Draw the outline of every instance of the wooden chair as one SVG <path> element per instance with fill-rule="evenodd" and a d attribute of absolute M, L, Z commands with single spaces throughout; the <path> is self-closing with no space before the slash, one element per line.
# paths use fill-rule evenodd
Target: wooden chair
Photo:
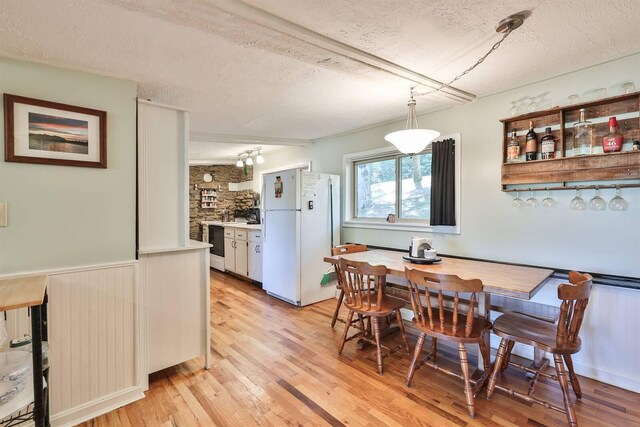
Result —
<path fill-rule="evenodd" d="M 490 320 L 475 316 L 474 309 L 477 299 L 477 293 L 482 291 L 483 285 L 479 279 L 464 280 L 455 275 L 437 274 L 414 269 L 405 268 L 405 275 L 408 280 L 410 300 L 414 314 L 413 324 L 420 332 L 405 384 L 409 388 L 415 372 L 422 365 L 426 364 L 438 370 L 464 380 L 464 391 L 470 416 L 475 418 L 474 399 L 477 393 L 489 375 L 489 348 L 486 344 L 491 328 Z M 438 340 L 457 342 L 462 374 L 447 369 L 437 364 L 437 344 Z M 478 380 L 471 380 L 470 375 L 465 344 L 478 344 L 484 360 L 485 371 Z M 459 293 L 470 293 L 467 312 L 463 313 L 459 308 Z M 423 360 L 418 361 L 427 335 L 432 339 L 431 351 Z M 454 293 L 452 310 L 446 309 L 443 294 L 447 291 Z M 421 288 L 424 288 L 426 307 L 421 303 Z M 437 308 L 432 306 L 431 299 L 437 297 L 438 304 Z M 474 382 L 475 388 L 470 385 Z"/>
<path fill-rule="evenodd" d="M 502 338 L 487 390 L 487 399 L 491 398 L 496 388 L 523 399 L 528 402 L 537 403 L 566 414 L 570 426 L 577 426 L 577 421 L 568 386 L 570 380 L 576 398 L 580 399 L 582 395 L 578 379 L 574 371 L 571 355 L 577 353 L 581 347 L 579 332 L 589 298 L 592 285 L 592 277 L 588 274 L 583 274 L 571 271 L 569 275 L 570 284 L 561 284 L 558 288 L 558 298 L 562 300 L 559 320 L 557 325 L 517 313 L 507 313 L 496 319 L 493 328 L 494 333 Z M 526 344 L 553 354 L 556 371 L 556 376 L 543 372 L 548 364 L 544 364 L 537 369 L 527 367 L 507 361 L 508 365 L 515 366 L 533 374 L 527 395 L 497 384 L 497 376 L 502 370 L 502 365 L 506 359 L 507 352 L 512 348 L 515 342 Z M 535 385 L 541 375 L 559 381 L 564 401 L 564 409 L 534 397 Z M 568 370 L 568 381 L 564 363 Z"/>
<path fill-rule="evenodd" d="M 337 283 L 336 288 L 340 290 L 340 293 L 332 319 L 331 325 L 332 329 L 335 325 L 336 321 L 344 322 L 344 320 L 338 318 L 340 308 L 341 308 L 344 298 L 344 290 L 342 285 L 342 281 L 341 275 L 339 269 L 339 264 L 334 264 L 336 272 L 337 278 Z M 367 250 L 367 246 L 363 244 L 346 244 L 333 247 L 331 251 L 333 256 L 337 256 L 347 254 L 359 252 L 363 252 Z"/>
<path fill-rule="evenodd" d="M 403 347 L 399 345 L 392 350 L 381 344 L 381 319 L 385 318 L 395 311 L 398 324 L 406 351 L 410 351 L 400 311 L 405 304 L 404 300 L 384 295 L 384 286 L 386 282 L 386 266 L 373 266 L 365 262 L 351 261 L 340 257 L 339 262 L 339 271 L 341 275 L 345 299 L 344 304 L 349 311 L 339 349 L 338 354 L 342 353 L 345 343 L 357 337 L 377 346 L 377 363 L 379 375 L 383 375 L 383 358 L 389 356 Z M 361 317 L 368 316 L 374 320 L 374 334 L 375 340 L 371 340 L 363 327 L 359 332 L 348 338 L 348 332 L 352 324 L 353 317 L 356 313 Z M 382 349 L 383 347 L 387 352 L 383 354 Z"/>

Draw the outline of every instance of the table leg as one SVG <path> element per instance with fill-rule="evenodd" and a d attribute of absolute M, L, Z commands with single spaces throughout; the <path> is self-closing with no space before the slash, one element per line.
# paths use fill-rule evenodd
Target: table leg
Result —
<path fill-rule="evenodd" d="M 33 374 L 34 392 L 34 406 L 33 413 L 34 423 L 36 427 L 45 427 L 45 408 L 43 384 L 42 343 L 42 329 L 41 306 L 31 306 L 32 342 Z"/>
<path fill-rule="evenodd" d="M 488 319 L 490 318 L 491 305 L 490 298 L 490 294 L 486 292 L 480 292 L 479 295 L 478 307 L 478 311 L 479 317 L 482 317 Z M 480 351 L 478 353 L 478 369 L 484 372 L 484 362 L 483 357 Z M 486 348 L 490 349 L 490 334 L 485 334 L 484 340 Z"/>

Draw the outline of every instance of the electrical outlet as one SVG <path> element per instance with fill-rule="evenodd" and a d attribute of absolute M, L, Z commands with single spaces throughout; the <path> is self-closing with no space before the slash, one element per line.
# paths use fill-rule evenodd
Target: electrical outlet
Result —
<path fill-rule="evenodd" d="M 8 208 L 7 206 L 7 202 L 0 202 L 0 227 L 7 227 L 8 225 L 7 216 L 8 218 L 7 212 Z"/>

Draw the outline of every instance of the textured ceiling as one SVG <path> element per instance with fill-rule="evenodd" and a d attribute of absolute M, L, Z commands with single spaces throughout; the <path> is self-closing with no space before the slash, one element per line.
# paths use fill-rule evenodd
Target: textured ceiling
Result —
<path fill-rule="evenodd" d="M 501 49 L 455 86 L 478 96 L 533 82 L 640 51 L 640 5 L 635 0 L 585 0 L 577 1 L 527 0 L 442 0 L 438 1 L 374 0 L 191 0 L 1 0 L 0 5 L 0 55 L 114 76 L 138 82 L 139 97 L 191 109 L 191 129 L 201 135 L 218 134 L 297 139 L 314 139 L 404 116 L 410 81 L 367 64 L 361 56 L 348 54 L 349 46 L 409 70 L 444 82 L 470 65 L 498 39 L 493 27 L 506 15 L 526 10 L 532 12 L 523 26 L 509 37 Z M 418 112 L 452 103 L 441 98 L 419 98 Z M 201 136 L 198 151 L 200 158 L 218 158 L 215 143 L 209 156 Z M 335 40 L 341 49 L 326 43 L 326 37 Z"/>

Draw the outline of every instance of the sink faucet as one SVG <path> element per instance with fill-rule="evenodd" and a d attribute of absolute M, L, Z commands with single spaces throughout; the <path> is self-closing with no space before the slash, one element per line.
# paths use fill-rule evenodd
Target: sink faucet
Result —
<path fill-rule="evenodd" d="M 224 208 L 222 211 L 222 221 L 225 222 L 229 222 L 229 210 L 228 208 Z"/>

